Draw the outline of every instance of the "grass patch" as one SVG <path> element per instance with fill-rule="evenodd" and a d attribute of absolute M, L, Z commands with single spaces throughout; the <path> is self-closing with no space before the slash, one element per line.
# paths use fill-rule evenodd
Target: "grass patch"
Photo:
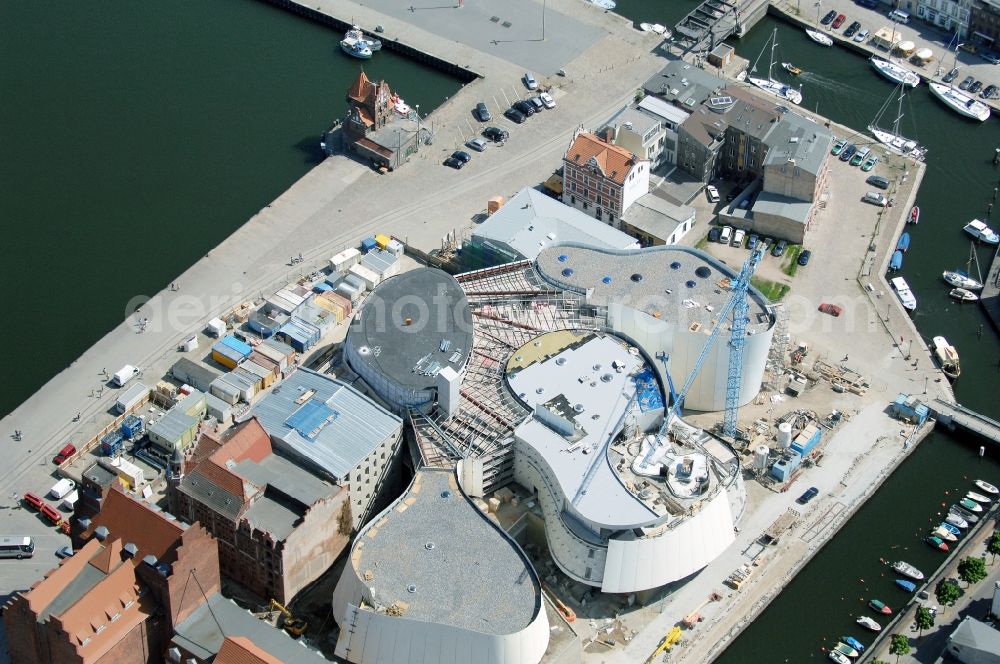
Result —
<path fill-rule="evenodd" d="M 789 285 L 771 281 L 764 279 L 755 276 L 751 278 L 751 284 L 761 292 L 766 297 L 773 302 L 778 302 L 785 296 L 790 289 Z"/>
<path fill-rule="evenodd" d="M 699 250 L 705 251 L 709 243 L 707 235 L 700 238 L 696 244 L 695 243 L 695 248 Z"/>
<path fill-rule="evenodd" d="M 803 249 L 802 245 L 791 245 L 787 247 L 785 258 L 785 262 L 782 267 L 782 270 L 787 276 L 794 277 L 799 266 L 797 260 Z"/>

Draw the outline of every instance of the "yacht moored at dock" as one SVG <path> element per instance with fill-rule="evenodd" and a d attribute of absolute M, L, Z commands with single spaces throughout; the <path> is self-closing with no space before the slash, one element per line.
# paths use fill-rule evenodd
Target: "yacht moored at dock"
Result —
<path fill-rule="evenodd" d="M 832 46 L 833 42 L 832 38 L 825 34 L 819 31 L 811 29 L 805 29 L 807 36 L 815 42 L 823 46 Z"/>
<path fill-rule="evenodd" d="M 934 355 L 946 376 L 953 380 L 957 379 L 960 374 L 960 368 L 959 357 L 956 349 L 942 336 L 935 336 L 932 340 L 933 347 L 932 348 Z"/>
<path fill-rule="evenodd" d="M 913 311 L 917 308 L 917 303 L 916 299 L 905 280 L 901 277 L 894 277 L 891 281 L 892 286 L 905 309 L 909 311 Z"/>
<path fill-rule="evenodd" d="M 917 581 L 924 580 L 925 576 L 918 568 L 904 561 L 897 561 L 892 564 L 892 569 L 898 573 Z"/>
<path fill-rule="evenodd" d="M 1000 494 L 1000 489 L 993 485 L 983 480 L 978 479 L 973 482 L 980 489 L 994 495 Z"/>
<path fill-rule="evenodd" d="M 875 70 L 879 72 L 882 76 L 895 83 L 910 87 L 916 87 L 920 82 L 920 78 L 917 74 L 894 62 L 873 55 L 869 60 Z"/>
<path fill-rule="evenodd" d="M 995 245 L 1000 243 L 1000 236 L 982 221 L 978 219 L 974 219 L 964 226 L 963 230 L 974 238 L 987 244 L 991 244 Z"/>
<path fill-rule="evenodd" d="M 989 118 L 991 113 L 989 106 L 948 85 L 931 81 L 928 85 L 932 93 L 950 108 L 963 116 L 983 122 Z"/>

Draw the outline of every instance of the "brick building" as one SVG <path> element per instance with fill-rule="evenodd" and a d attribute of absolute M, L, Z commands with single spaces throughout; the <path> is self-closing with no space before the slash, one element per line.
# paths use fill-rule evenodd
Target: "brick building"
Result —
<path fill-rule="evenodd" d="M 418 136 L 427 134 L 427 127 L 421 127 L 419 116 L 407 107 L 391 90 L 385 81 L 372 82 L 362 70 L 345 97 L 349 108 L 342 126 L 343 148 L 390 170 L 399 166 L 412 154 L 418 150 Z M 329 132 L 324 139 L 324 145 L 333 145 Z"/>
<path fill-rule="evenodd" d="M 1000 47 L 1000 8 L 1000 0 L 976 0 L 971 4 L 969 19 L 969 38 L 974 42 L 994 49 Z"/>
<path fill-rule="evenodd" d="M 634 202 L 649 191 L 650 163 L 648 159 L 639 158 L 629 150 L 606 141 L 593 133 L 585 132 L 580 128 L 574 134 L 572 142 L 563 159 L 563 183 L 562 202 L 583 211 L 599 220 L 617 226 L 620 222 L 622 213 Z"/>
<path fill-rule="evenodd" d="M 255 417 L 228 431 L 219 439 L 204 434 L 189 459 L 177 459 L 180 467 L 171 480 L 168 496 L 171 511 L 182 519 L 203 524 L 218 540 L 221 573 L 265 598 L 287 603 L 301 589 L 313 581 L 331 565 L 347 545 L 351 529 L 349 491 L 275 453 L 269 435 Z"/>

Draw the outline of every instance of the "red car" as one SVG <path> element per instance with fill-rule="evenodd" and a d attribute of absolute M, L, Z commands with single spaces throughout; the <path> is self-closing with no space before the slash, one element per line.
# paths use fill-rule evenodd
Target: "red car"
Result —
<path fill-rule="evenodd" d="M 72 443 L 67 443 L 53 458 L 53 464 L 60 465 L 64 462 L 77 451 L 75 447 Z"/>
<path fill-rule="evenodd" d="M 846 16 L 843 14 L 839 14 L 834 20 L 832 24 L 832 29 L 839 29 L 846 20 Z"/>
<path fill-rule="evenodd" d="M 830 315 L 835 317 L 839 317 L 842 312 L 842 307 L 832 304 L 824 303 L 819 306 L 819 311 Z"/>

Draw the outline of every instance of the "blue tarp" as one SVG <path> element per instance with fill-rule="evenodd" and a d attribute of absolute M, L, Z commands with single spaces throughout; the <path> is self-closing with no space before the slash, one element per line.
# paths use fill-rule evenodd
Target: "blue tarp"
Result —
<path fill-rule="evenodd" d="M 303 404 L 300 408 L 287 418 L 285 423 L 296 430 L 302 436 L 310 440 L 314 440 L 326 425 L 334 421 L 339 417 L 339 413 L 321 401 L 311 400 Z"/>
<path fill-rule="evenodd" d="M 249 356 L 252 351 L 252 347 L 249 345 L 231 336 L 227 336 L 222 338 L 219 342 L 240 353 L 245 357 Z"/>
<path fill-rule="evenodd" d="M 662 394 L 654 374 L 651 368 L 647 366 L 633 378 L 636 387 L 637 397 L 641 412 L 646 412 L 651 410 L 662 409 L 664 405 Z"/>

